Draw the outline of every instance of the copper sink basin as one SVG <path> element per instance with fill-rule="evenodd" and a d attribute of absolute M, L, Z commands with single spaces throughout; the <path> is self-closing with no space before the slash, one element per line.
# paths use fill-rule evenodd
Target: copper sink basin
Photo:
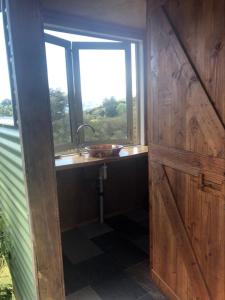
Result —
<path fill-rule="evenodd" d="M 90 157 L 95 157 L 99 158 L 108 157 L 112 157 L 119 156 L 119 154 L 121 150 L 123 147 L 122 145 L 108 144 L 98 144 L 96 145 L 91 145 L 87 147 L 85 147 L 85 150 L 89 153 Z"/>

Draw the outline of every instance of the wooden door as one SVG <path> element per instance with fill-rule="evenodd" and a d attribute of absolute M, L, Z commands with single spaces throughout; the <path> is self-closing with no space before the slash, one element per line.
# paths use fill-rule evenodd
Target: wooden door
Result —
<path fill-rule="evenodd" d="M 225 0 L 190 0 L 186 1 L 170 0 L 168 1 L 148 1 L 148 40 L 147 44 L 148 82 L 148 116 L 150 188 L 151 226 L 151 273 L 154 280 L 170 299 L 191 300 L 225 300 L 225 128 Z"/>

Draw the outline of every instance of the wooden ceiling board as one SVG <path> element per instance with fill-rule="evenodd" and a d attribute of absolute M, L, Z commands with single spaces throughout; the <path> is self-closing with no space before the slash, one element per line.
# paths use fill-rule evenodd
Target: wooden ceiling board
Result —
<path fill-rule="evenodd" d="M 66 14 L 72 14 L 89 18 L 93 20 L 119 24 L 126 26 L 134 27 L 140 29 L 144 29 L 146 25 L 146 0 L 116 0 L 112 1 L 104 0 L 69 0 L 65 1 L 59 0 L 41 0 L 42 5 L 44 9 L 52 10 Z"/>

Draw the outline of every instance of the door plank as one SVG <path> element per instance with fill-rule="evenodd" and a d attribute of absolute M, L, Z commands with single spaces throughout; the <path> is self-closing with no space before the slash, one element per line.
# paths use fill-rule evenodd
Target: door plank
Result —
<path fill-rule="evenodd" d="M 179 248 L 190 279 L 195 292 L 199 297 L 199 299 L 212 300 L 210 293 L 203 275 L 199 264 L 186 229 L 172 192 L 166 174 L 162 165 L 155 163 L 151 163 L 151 166 L 153 174 L 153 183 L 158 192 L 164 205 L 175 237 L 177 241 L 178 248 Z"/>
<path fill-rule="evenodd" d="M 168 124 L 180 120 L 172 114 L 172 108 L 178 101 L 181 96 L 186 100 L 182 104 L 182 109 L 184 114 L 182 123 L 190 124 L 195 117 L 205 141 L 214 156 L 224 158 L 225 156 L 225 131 L 224 126 L 217 113 L 214 107 L 210 101 L 194 69 L 179 41 L 166 15 L 160 7 L 152 16 L 153 22 L 155 23 L 154 30 L 157 28 L 157 44 L 152 43 L 154 47 L 152 50 L 154 57 L 151 62 L 152 66 L 152 87 L 151 94 L 156 109 L 161 102 L 165 107 L 164 118 L 164 122 L 160 122 L 162 129 L 160 133 L 168 145 L 174 143 L 171 139 L 172 131 Z M 158 72 L 161 67 L 166 68 L 168 73 L 171 72 L 172 77 L 165 81 L 167 76 L 159 79 L 159 75 L 164 75 Z M 157 135 L 157 121 L 153 121 L 154 131 L 153 136 Z M 154 139 L 155 144 L 159 142 L 159 136 Z M 187 136 L 187 128 L 182 135 Z M 175 98 L 171 98 L 175 92 L 177 93 Z M 174 66 L 171 65 L 171 59 L 173 60 Z M 170 71 L 176 68 L 175 72 Z M 158 118 L 155 115 L 154 119 Z M 177 140 L 178 134 L 175 138 Z"/>
<path fill-rule="evenodd" d="M 214 155 L 220 157 L 224 157 L 224 150 L 225 128 L 209 98 L 209 96 L 203 84 L 203 82 L 196 70 L 193 63 L 188 55 L 186 50 L 178 37 L 168 16 L 163 8 L 161 8 L 162 13 L 165 17 L 165 21 L 167 24 L 167 34 L 169 35 L 169 39 L 172 46 L 181 66 L 185 66 L 181 71 L 186 78 L 189 82 L 189 93 L 198 95 L 197 102 L 194 97 L 190 97 L 189 107 L 187 110 L 187 115 L 189 113 L 190 118 L 195 117 L 197 120 L 201 128 L 207 142 L 212 150 Z"/>
<path fill-rule="evenodd" d="M 222 159 L 197 153 L 160 145 L 150 144 L 149 149 L 150 160 L 157 162 L 188 174 L 190 175 L 197 176 L 200 174 L 205 173 L 214 174 L 215 179 L 223 181 L 225 180 L 224 167 L 224 160 Z"/>
<path fill-rule="evenodd" d="M 155 175 L 152 166 L 153 161 L 162 165 L 178 212 L 195 256 L 207 288 L 215 300 L 225 300 L 224 277 L 224 228 L 225 165 L 224 94 L 222 84 L 225 80 L 224 63 L 224 26 L 225 14 L 223 8 L 225 4 L 225 0 L 185 1 L 168 0 L 162 9 L 160 1 L 149 0 L 150 5 L 148 9 L 147 41 L 148 111 L 150 199 L 151 229 L 150 237 L 151 241 L 151 273 L 154 280 L 169 298 L 173 299 L 172 290 L 177 298 L 183 300 L 203 300 L 208 299 L 200 294 L 197 284 L 193 287 L 193 279 L 189 278 L 191 273 L 186 270 L 187 261 L 182 258 L 186 255 L 187 249 L 180 249 L 176 234 L 180 234 L 180 228 L 172 227 L 167 208 L 161 200 L 160 191 L 164 185 L 156 185 L 154 179 Z"/>
<path fill-rule="evenodd" d="M 198 1 L 194 0 L 182 1 L 182 5 L 179 1 L 169 0 L 164 6 L 164 8 L 174 26 L 175 30 L 180 41 L 183 45 L 192 61 L 195 68 L 199 74 L 208 93 L 218 113 L 224 124 L 225 124 L 225 97 L 224 80 L 225 74 L 224 70 L 225 60 L 225 36 L 224 32 L 225 24 L 225 0 L 212 0 Z"/>

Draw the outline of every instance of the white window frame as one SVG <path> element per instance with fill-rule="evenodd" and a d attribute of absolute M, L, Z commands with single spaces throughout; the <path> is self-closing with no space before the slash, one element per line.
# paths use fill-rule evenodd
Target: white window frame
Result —
<path fill-rule="evenodd" d="M 9 80 L 11 92 L 11 96 L 13 116 L 10 119 L 10 121 L 4 122 L 4 120 L 0 118 L 0 126 L 9 127 L 16 127 L 18 126 L 18 122 L 16 106 L 16 101 L 15 86 L 14 79 L 13 75 L 14 75 L 12 63 L 11 42 L 12 42 L 10 37 L 8 21 L 8 14 L 5 1 L 4 0 L 0 0 L 0 13 L 2 13 L 3 22 L 4 30 L 4 34 L 6 50 L 7 60 L 8 66 Z"/>

